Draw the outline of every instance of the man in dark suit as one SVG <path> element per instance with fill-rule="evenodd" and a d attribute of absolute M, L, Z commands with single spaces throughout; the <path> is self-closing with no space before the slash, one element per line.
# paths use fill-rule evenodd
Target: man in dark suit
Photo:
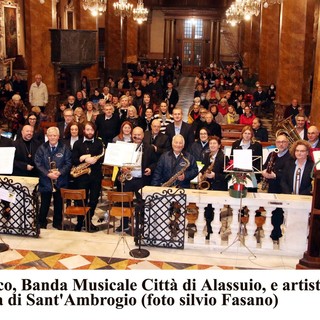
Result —
<path fill-rule="evenodd" d="M 160 133 L 161 123 L 158 119 L 154 119 L 152 122 L 151 127 L 151 131 L 145 131 L 144 136 L 143 143 L 146 145 L 150 145 L 154 150 L 157 156 L 157 161 L 160 157 L 163 152 L 170 150 L 170 142 L 168 136 L 165 134 Z"/>
<path fill-rule="evenodd" d="M 173 109 L 173 114 L 172 112 L 174 122 L 169 124 L 166 128 L 166 135 L 168 135 L 170 143 L 172 143 L 172 138 L 177 134 L 181 134 L 184 138 L 185 143 L 184 146 L 184 150 L 187 150 L 192 143 L 193 143 L 195 139 L 194 136 L 194 132 L 192 126 L 182 120 L 183 113 L 181 108 L 179 107 L 175 107 L 177 108 Z"/>
<path fill-rule="evenodd" d="M 305 116 L 303 115 L 298 114 L 295 118 L 296 123 L 295 127 L 298 134 L 299 134 L 300 138 L 304 140 L 308 140 L 307 131 L 306 120 L 307 120 Z"/>
<path fill-rule="evenodd" d="M 167 89 L 165 93 L 164 100 L 166 100 L 168 104 L 168 107 L 169 113 L 173 113 L 172 112 L 179 100 L 179 94 L 177 90 L 173 87 L 173 83 L 172 81 L 168 81 L 167 85 Z"/>
<path fill-rule="evenodd" d="M 318 129 L 316 126 L 313 125 L 309 127 L 307 131 L 308 142 L 309 142 L 312 148 L 320 148 L 319 130 Z"/>
<path fill-rule="evenodd" d="M 63 113 L 64 121 L 59 122 L 57 125 L 57 126 L 59 130 L 60 135 L 60 139 L 62 139 L 66 138 L 65 135 L 65 129 L 67 128 L 68 124 L 72 122 L 74 118 L 73 115 L 73 110 L 70 108 L 66 109 L 65 109 Z"/>
<path fill-rule="evenodd" d="M 264 92 L 261 86 L 258 86 L 257 90 L 253 93 L 253 105 L 254 111 L 256 116 L 262 116 L 262 112 L 266 110 L 263 110 L 267 99 L 267 95 L 265 91 Z"/>
<path fill-rule="evenodd" d="M 36 151 L 41 144 L 41 142 L 33 138 L 34 128 L 29 125 L 24 125 L 21 131 L 21 137 L 12 143 L 16 149 L 14 158 L 13 175 L 18 176 L 28 176 L 37 177 L 38 175 L 37 169 L 35 168 L 34 159 Z"/>

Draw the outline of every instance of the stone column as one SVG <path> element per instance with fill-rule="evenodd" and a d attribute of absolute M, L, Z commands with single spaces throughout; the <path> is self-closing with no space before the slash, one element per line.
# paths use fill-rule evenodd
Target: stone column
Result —
<path fill-rule="evenodd" d="M 259 80 L 262 85 L 268 86 L 272 83 L 276 83 L 278 72 L 279 48 L 279 39 L 280 17 L 280 5 L 270 5 L 266 10 L 262 5 L 261 18 L 261 26 L 259 56 Z"/>
<path fill-rule="evenodd" d="M 309 92 L 310 82 L 310 76 L 312 73 L 313 63 L 312 65 L 313 49 L 313 26 L 314 20 L 315 0 L 287 0 L 282 3 L 279 46 L 279 66 L 277 82 L 277 99 L 281 105 L 289 105 L 294 97 L 302 104 L 310 102 L 310 96 Z"/>
<path fill-rule="evenodd" d="M 220 58 L 220 44 L 221 36 L 220 29 L 221 23 L 220 21 L 216 21 L 215 26 L 215 35 L 214 52 L 214 60 L 217 65 L 219 64 Z"/>
<path fill-rule="evenodd" d="M 316 40 L 315 59 L 314 68 L 313 81 L 312 100 L 311 109 L 310 122 L 312 125 L 316 125 L 319 129 L 320 127 L 320 107 L 319 109 L 320 101 L 320 29 L 319 27 L 320 23 L 319 4 L 318 4 L 316 20 L 315 22 L 316 28 Z"/>

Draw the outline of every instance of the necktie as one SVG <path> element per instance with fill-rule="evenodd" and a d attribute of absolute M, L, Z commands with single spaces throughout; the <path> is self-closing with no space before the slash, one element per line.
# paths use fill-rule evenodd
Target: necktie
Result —
<path fill-rule="evenodd" d="M 301 179 L 301 168 L 298 168 L 296 172 L 295 180 L 294 191 L 293 193 L 295 194 L 299 194 L 300 185 Z"/>
<path fill-rule="evenodd" d="M 54 153 L 56 149 L 56 147 L 51 147 L 51 153 Z"/>

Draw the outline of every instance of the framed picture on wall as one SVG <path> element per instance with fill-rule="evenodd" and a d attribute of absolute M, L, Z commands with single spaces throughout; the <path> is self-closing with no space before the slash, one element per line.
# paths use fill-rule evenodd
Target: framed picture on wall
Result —
<path fill-rule="evenodd" d="M 4 27 L 4 32 L 5 52 L 5 56 L 8 58 L 13 58 L 17 56 L 18 54 L 18 41 L 17 20 L 17 7 L 9 5 L 3 5 Z"/>

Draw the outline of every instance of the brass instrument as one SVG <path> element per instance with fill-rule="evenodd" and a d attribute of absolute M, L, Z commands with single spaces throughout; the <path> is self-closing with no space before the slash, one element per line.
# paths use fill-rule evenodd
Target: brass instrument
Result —
<path fill-rule="evenodd" d="M 58 168 L 56 167 L 56 163 L 55 161 L 51 161 L 51 159 L 49 156 L 48 160 L 49 158 L 49 167 L 50 167 L 49 171 L 50 173 L 53 172 L 58 171 Z M 57 179 L 51 179 L 52 191 L 52 192 L 56 192 L 57 191 L 56 188 Z"/>
<path fill-rule="evenodd" d="M 171 187 L 175 182 L 178 178 L 178 177 L 184 173 L 190 165 L 190 161 L 181 153 L 181 156 L 184 161 L 185 159 L 186 165 L 184 167 L 175 174 L 166 182 L 161 185 L 163 187 Z"/>
<path fill-rule="evenodd" d="M 271 173 L 273 170 L 276 158 L 278 153 L 279 153 L 279 149 L 277 148 L 276 147 L 272 153 L 271 152 L 270 158 L 267 165 L 266 171 L 267 173 Z M 263 190 L 267 190 L 268 186 L 268 179 L 264 177 L 263 178 L 261 188 Z"/>
<path fill-rule="evenodd" d="M 91 167 L 90 169 L 91 164 L 85 162 L 78 165 L 79 166 L 74 166 L 71 168 L 70 175 L 74 178 L 76 178 L 82 175 L 86 174 L 90 174 L 91 172 Z M 99 155 L 93 157 L 97 159 L 95 160 L 97 160 L 103 156 L 105 151 L 104 147 L 102 151 L 103 152 Z"/>
<path fill-rule="evenodd" d="M 291 120 L 291 116 L 281 121 L 278 125 L 279 129 L 276 132 L 276 137 L 280 134 L 285 134 L 288 138 L 290 144 L 298 140 L 301 140 L 301 138 Z"/>
<path fill-rule="evenodd" d="M 126 168 L 127 170 L 126 172 L 122 172 L 119 177 L 119 181 L 123 183 L 124 181 L 128 181 L 132 180 L 133 177 L 131 173 L 134 167 L 134 164 L 130 163 L 131 164 L 125 164 L 124 163 L 123 168 Z"/>
<path fill-rule="evenodd" d="M 210 188 L 210 184 L 207 180 L 207 176 L 206 178 L 205 173 L 210 173 L 212 170 L 214 166 L 215 160 L 213 160 L 208 167 L 206 171 L 202 176 L 198 184 L 198 189 L 203 190 L 208 190 Z M 211 158 L 211 155 L 210 156 Z"/>

